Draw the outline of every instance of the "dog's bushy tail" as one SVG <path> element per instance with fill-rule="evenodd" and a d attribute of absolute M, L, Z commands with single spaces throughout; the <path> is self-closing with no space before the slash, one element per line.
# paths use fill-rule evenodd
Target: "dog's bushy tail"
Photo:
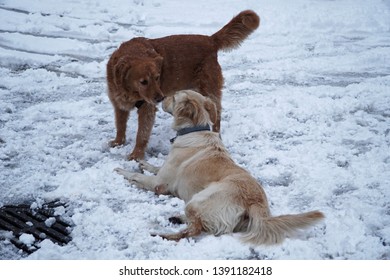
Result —
<path fill-rule="evenodd" d="M 219 50 L 230 50 L 239 47 L 242 41 L 243 41 L 258 27 L 260 23 L 260 19 L 258 15 L 253 11 L 249 10 L 245 10 L 240 13 L 236 16 L 227 24 L 224 27 L 214 34 L 211 37 L 216 44 Z"/>
<path fill-rule="evenodd" d="M 284 215 L 273 217 L 262 217 L 260 208 L 254 205 L 249 208 L 249 223 L 246 232 L 242 235 L 242 241 L 256 245 L 264 244 L 268 245 L 281 243 L 286 237 L 296 232 L 297 230 L 306 228 L 314 224 L 324 218 L 323 212 L 315 211 L 293 215 Z"/>

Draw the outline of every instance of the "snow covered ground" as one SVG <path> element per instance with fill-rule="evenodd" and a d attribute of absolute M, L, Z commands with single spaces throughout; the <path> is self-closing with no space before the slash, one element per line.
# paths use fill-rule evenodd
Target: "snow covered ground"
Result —
<path fill-rule="evenodd" d="M 55 210 L 73 224 L 72 241 L 63 248 L 47 240 L 40 244 L 41 248 L 29 256 L 19 251 L 9 242 L 9 233 L 0 232 L 0 259 L 390 259 L 390 0 L 284 0 L 188 1 L 172 0 L 52 1 L 0 0 L 0 205 L 27 203 L 35 207 L 58 198 L 68 206 Z M 237 163 L 248 170 L 263 183 L 274 215 L 293 213 L 317 209 L 326 213 L 324 222 L 293 239 L 287 239 L 282 245 L 253 247 L 240 243 L 236 234 L 217 237 L 205 235 L 176 243 L 153 237 L 149 233 L 176 231 L 182 227 L 168 223 L 168 217 L 183 211 L 184 203 L 179 199 L 138 190 L 112 171 L 117 167 L 137 170 L 137 163 L 126 161 L 126 155 L 133 149 L 136 127 L 136 112 L 132 113 L 128 126 L 128 144 L 120 148 L 108 148 L 107 141 L 115 135 L 113 110 L 106 93 L 105 66 L 109 56 L 120 43 L 136 36 L 158 37 L 180 33 L 212 34 L 243 9 L 253 9 L 261 16 L 261 26 L 238 50 L 218 54 L 225 78 L 223 102 L 222 139 Z M 161 164 L 169 151 L 171 138 L 174 134 L 170 127 L 172 118 L 160 109 L 147 152 L 147 159 L 153 164 Z M 21 241 L 32 242 L 27 235 Z"/>

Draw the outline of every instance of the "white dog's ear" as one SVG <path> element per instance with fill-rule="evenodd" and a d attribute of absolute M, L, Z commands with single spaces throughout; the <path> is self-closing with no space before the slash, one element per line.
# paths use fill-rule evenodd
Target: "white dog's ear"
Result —
<path fill-rule="evenodd" d="M 209 115 L 211 120 L 212 124 L 215 124 L 217 120 L 217 111 L 215 103 L 210 99 L 208 97 L 205 102 L 205 108 Z"/>
<path fill-rule="evenodd" d="M 195 100 L 187 99 L 187 100 L 176 105 L 175 112 L 179 118 L 184 119 L 188 119 L 193 122 L 194 125 L 198 124 L 200 116 L 199 114 L 200 112 L 199 104 L 194 101 Z"/>

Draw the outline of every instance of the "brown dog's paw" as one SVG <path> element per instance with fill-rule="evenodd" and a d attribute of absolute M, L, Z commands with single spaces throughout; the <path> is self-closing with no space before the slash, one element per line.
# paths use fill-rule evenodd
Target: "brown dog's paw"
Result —
<path fill-rule="evenodd" d="M 108 142 L 109 147 L 115 147 L 120 146 L 125 144 L 125 141 L 123 140 L 117 141 L 119 140 L 115 139 Z"/>
<path fill-rule="evenodd" d="M 129 161 L 134 160 L 138 162 L 139 161 L 144 159 L 144 152 L 137 151 L 133 151 L 127 158 Z"/>

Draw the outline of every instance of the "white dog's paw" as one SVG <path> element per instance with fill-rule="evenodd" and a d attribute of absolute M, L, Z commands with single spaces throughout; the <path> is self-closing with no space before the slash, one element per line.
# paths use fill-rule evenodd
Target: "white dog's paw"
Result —
<path fill-rule="evenodd" d="M 144 160 L 140 160 L 138 161 L 139 165 L 139 168 L 143 170 L 147 170 L 147 166 L 150 164 L 146 161 Z"/>
<path fill-rule="evenodd" d="M 136 173 L 130 172 L 124 169 L 120 168 L 115 168 L 114 171 L 121 175 L 126 179 L 132 182 L 137 182 L 136 178 L 138 175 L 138 173 Z"/>
<path fill-rule="evenodd" d="M 140 160 L 139 163 L 139 167 L 142 171 L 146 171 L 145 170 L 151 173 L 156 175 L 158 173 L 159 169 L 159 168 L 150 164 L 146 161 L 144 160 Z"/>
<path fill-rule="evenodd" d="M 152 167 L 154 167 L 148 163 L 148 162 L 144 160 L 140 160 L 139 163 L 139 168 L 143 170 L 150 171 L 148 170 Z"/>
<path fill-rule="evenodd" d="M 114 171 L 121 175 L 125 175 L 124 174 L 129 172 L 124 169 L 120 168 L 115 168 Z"/>

